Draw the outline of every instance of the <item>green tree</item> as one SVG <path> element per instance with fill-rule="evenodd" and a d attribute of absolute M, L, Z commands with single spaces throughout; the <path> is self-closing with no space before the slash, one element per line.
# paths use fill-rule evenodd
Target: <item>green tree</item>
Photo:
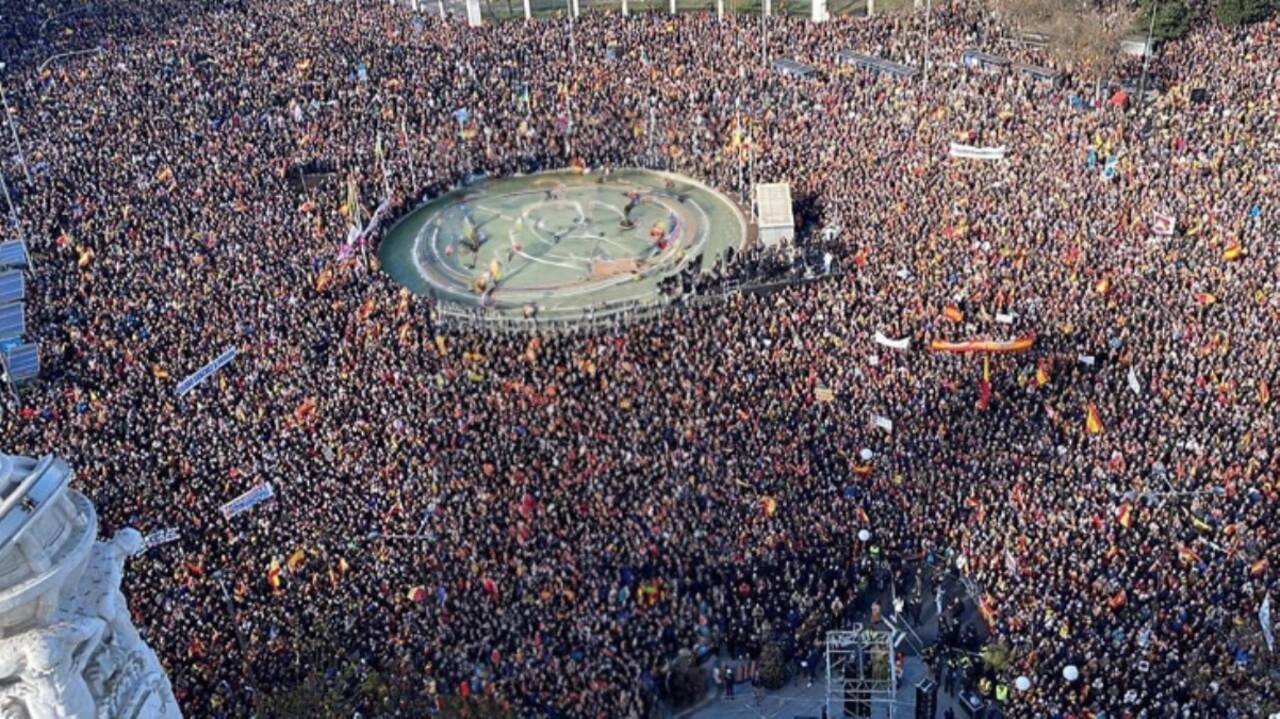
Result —
<path fill-rule="evenodd" d="M 1181 38 L 1188 32 L 1192 19 L 1192 13 L 1185 0 L 1142 0 L 1139 21 L 1140 29 L 1145 33 L 1148 29 L 1152 29 L 1152 36 L 1159 41 L 1166 41 Z M 1154 26 L 1150 25 L 1154 10 Z"/>
<path fill-rule="evenodd" d="M 682 653 L 670 666 L 670 679 L 669 688 L 671 695 L 671 702 L 677 708 L 686 707 L 700 700 L 706 694 L 707 674 L 705 669 L 696 663 L 692 654 Z"/>
<path fill-rule="evenodd" d="M 1214 10 L 1218 19 L 1225 24 L 1232 26 L 1238 26 L 1255 22 L 1266 17 L 1273 3 L 1266 0 L 1218 0 Z"/>
<path fill-rule="evenodd" d="M 982 660 L 987 667 L 996 671 L 1001 671 L 1008 667 L 1011 662 L 1012 656 L 1011 651 L 1007 645 L 999 643 L 985 645 L 980 654 Z"/>
<path fill-rule="evenodd" d="M 787 681 L 786 661 L 782 648 L 775 642 L 770 642 L 763 647 L 758 666 L 758 675 L 761 682 L 767 689 L 774 690 L 781 688 Z"/>

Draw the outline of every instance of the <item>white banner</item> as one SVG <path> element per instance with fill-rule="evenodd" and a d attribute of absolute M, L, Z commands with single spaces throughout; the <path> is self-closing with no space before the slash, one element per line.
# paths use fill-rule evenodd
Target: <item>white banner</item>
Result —
<path fill-rule="evenodd" d="M 872 419 L 875 426 L 887 432 L 892 433 L 893 429 L 893 422 L 889 418 L 873 414 Z"/>
<path fill-rule="evenodd" d="M 237 515 L 246 511 L 274 496 L 273 489 L 270 483 L 263 483 L 258 485 L 236 498 L 228 502 L 221 507 L 221 511 L 225 519 L 230 519 Z"/>
<path fill-rule="evenodd" d="M 1078 362 L 1085 365 L 1092 366 L 1095 364 L 1095 357 L 1091 355 L 1085 355 L 1081 354 L 1083 355 L 1078 355 Z"/>
<path fill-rule="evenodd" d="M 902 350 L 907 350 L 909 347 L 910 339 L 906 337 L 899 339 L 890 339 L 878 331 L 873 336 L 875 342 L 882 345 L 893 349 Z"/>
<path fill-rule="evenodd" d="M 376 209 L 365 227 L 361 229 L 353 225 L 349 227 L 346 241 L 340 246 L 337 256 L 339 260 L 344 260 L 352 256 L 363 248 L 379 223 L 383 214 L 390 208 L 390 200 L 384 200 Z"/>
<path fill-rule="evenodd" d="M 177 396 L 181 397 L 206 380 L 221 368 L 233 360 L 238 354 L 238 348 L 231 347 L 219 356 L 186 378 L 177 386 L 176 391 Z"/>
<path fill-rule="evenodd" d="M 1129 387 L 1133 393 L 1141 395 L 1141 386 L 1133 366 L 1130 365 L 1127 378 Z"/>
<path fill-rule="evenodd" d="M 1168 237 L 1173 235 L 1176 227 L 1176 217 L 1158 212 L 1154 212 L 1152 222 L 1152 233 L 1158 236 Z"/>
<path fill-rule="evenodd" d="M 1259 619 L 1262 626 L 1264 637 L 1270 652 L 1275 653 L 1275 640 L 1272 625 L 1270 603 L 1271 596 L 1269 591 L 1259 609 Z"/>
<path fill-rule="evenodd" d="M 179 531 L 175 528 L 168 528 L 147 534 L 144 539 L 143 552 L 147 551 L 155 547 L 175 541 L 179 538 Z"/>
<path fill-rule="evenodd" d="M 1012 325 L 1017 315 L 1013 313 L 1006 314 L 1004 313 L 996 313 L 996 321 L 1001 324 Z"/>
<path fill-rule="evenodd" d="M 954 157 L 981 160 L 999 160 L 1005 158 L 1007 150 L 1006 146 L 988 147 L 977 147 L 953 142 L 950 145 L 950 155 Z"/>

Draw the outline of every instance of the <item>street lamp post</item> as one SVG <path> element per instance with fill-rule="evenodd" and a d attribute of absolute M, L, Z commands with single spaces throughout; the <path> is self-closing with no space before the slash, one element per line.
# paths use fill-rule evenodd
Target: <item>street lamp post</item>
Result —
<path fill-rule="evenodd" d="M 1143 64 L 1139 87 L 1139 96 L 1138 100 L 1139 108 L 1142 108 L 1145 104 L 1145 89 L 1150 58 L 1153 52 L 1152 45 L 1156 15 L 1160 3 L 1156 0 L 1152 5 L 1148 36 L 1143 51 Z"/>
<path fill-rule="evenodd" d="M 19 161 L 22 167 L 26 181 L 30 183 L 31 179 L 15 124 L 7 102 L 7 96 L 4 89 L 4 85 L 2 80 L 0 80 L 0 104 L 2 104 L 8 126 L 12 134 L 17 150 Z M 0 72 L 3 72 L 6 66 L 4 62 L 0 62 Z"/>
<path fill-rule="evenodd" d="M 926 6 L 925 29 L 925 46 L 923 66 L 923 79 L 926 90 L 929 85 L 929 70 L 931 51 L 931 12 L 932 0 L 927 0 Z"/>

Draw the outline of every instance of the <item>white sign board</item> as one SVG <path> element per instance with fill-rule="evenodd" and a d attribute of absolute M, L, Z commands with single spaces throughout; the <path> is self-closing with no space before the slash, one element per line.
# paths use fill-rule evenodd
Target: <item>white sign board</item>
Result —
<path fill-rule="evenodd" d="M 175 528 L 168 528 L 147 534 L 144 539 L 143 552 L 147 551 L 155 547 L 175 541 L 179 538 L 179 531 Z"/>
<path fill-rule="evenodd" d="M 273 489 L 270 483 L 262 483 L 223 505 L 221 511 L 225 519 L 230 519 L 248 510 L 274 496 Z"/>
<path fill-rule="evenodd" d="M 176 389 L 177 396 L 181 397 L 188 393 L 197 386 L 202 383 L 224 366 L 232 361 L 238 354 L 238 348 L 232 347 L 179 383 Z"/>

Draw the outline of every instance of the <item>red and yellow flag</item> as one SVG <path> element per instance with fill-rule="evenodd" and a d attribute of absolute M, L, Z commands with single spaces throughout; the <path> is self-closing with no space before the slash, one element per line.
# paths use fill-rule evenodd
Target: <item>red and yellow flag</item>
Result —
<path fill-rule="evenodd" d="M 964 314 L 960 309 L 953 305 L 946 305 L 943 311 L 943 315 L 950 321 L 958 323 L 964 321 Z"/>
<path fill-rule="evenodd" d="M 763 496 L 760 501 L 762 511 L 765 517 L 773 517 L 777 510 L 777 503 L 776 499 L 770 496 Z"/>
<path fill-rule="evenodd" d="M 976 405 L 978 409 L 984 411 L 988 409 L 991 397 L 992 391 L 990 380 L 989 361 L 989 356 L 983 356 L 983 369 L 982 378 L 979 385 L 979 397 Z"/>
<path fill-rule="evenodd" d="M 1124 502 L 1119 509 L 1116 516 L 1118 523 L 1123 527 L 1127 529 L 1131 527 L 1132 523 L 1132 505 L 1128 502 Z"/>
<path fill-rule="evenodd" d="M 994 630 L 996 625 L 995 603 L 989 594 L 984 594 L 979 603 L 979 611 L 989 630 Z"/>
<path fill-rule="evenodd" d="M 1086 416 L 1085 425 L 1086 431 L 1090 434 L 1100 434 L 1103 430 L 1104 426 L 1102 420 L 1094 403 L 1089 401 L 1086 410 Z"/>
<path fill-rule="evenodd" d="M 290 572 L 295 572 L 304 564 L 306 557 L 303 549 L 297 549 L 287 560 L 286 565 Z"/>
<path fill-rule="evenodd" d="M 1044 386 L 1050 381 L 1049 364 L 1047 360 L 1043 359 L 1037 363 L 1037 368 L 1035 374 L 1035 382 L 1037 386 Z"/>
<path fill-rule="evenodd" d="M 267 573 L 267 583 L 273 592 L 279 592 L 283 586 L 280 579 L 281 567 L 278 560 L 272 559 L 269 565 Z"/>

